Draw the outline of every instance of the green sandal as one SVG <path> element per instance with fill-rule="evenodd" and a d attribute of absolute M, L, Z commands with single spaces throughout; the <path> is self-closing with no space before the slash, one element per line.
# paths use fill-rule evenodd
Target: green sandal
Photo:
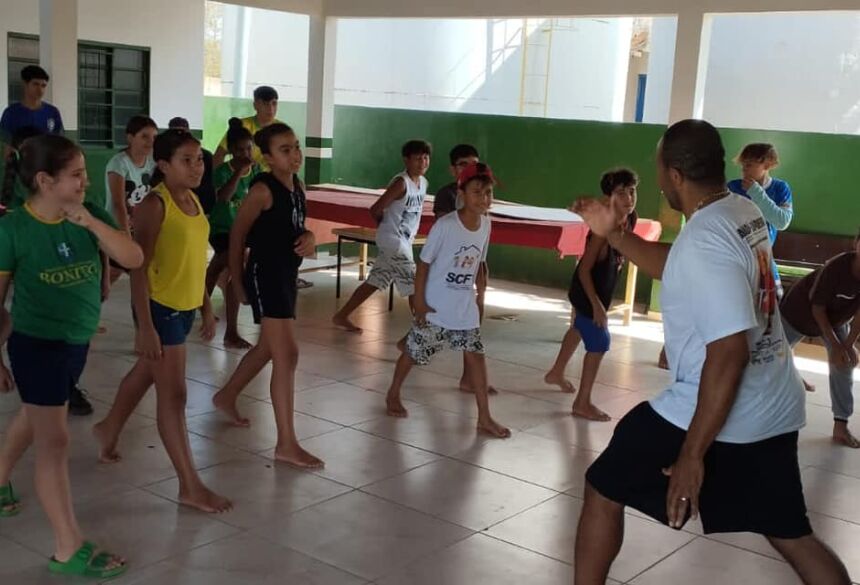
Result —
<path fill-rule="evenodd" d="M 11 517 L 17 515 L 20 511 L 20 500 L 18 500 L 14 493 L 11 482 L 4 486 L 0 486 L 0 517 Z"/>
<path fill-rule="evenodd" d="M 114 560 L 114 555 L 107 552 L 102 552 L 95 554 L 96 546 L 90 542 L 84 542 L 81 548 L 66 562 L 60 562 L 52 558 L 49 563 L 49 570 L 56 574 L 80 576 L 99 579 L 107 579 L 115 577 L 125 572 L 128 568 L 125 562 L 118 566 L 110 569 L 105 568 Z"/>

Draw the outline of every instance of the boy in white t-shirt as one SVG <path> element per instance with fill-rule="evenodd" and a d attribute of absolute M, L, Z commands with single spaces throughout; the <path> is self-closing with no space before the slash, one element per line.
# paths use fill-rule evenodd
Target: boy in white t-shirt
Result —
<path fill-rule="evenodd" d="M 394 177 L 385 192 L 369 209 L 378 226 L 376 236 L 377 255 L 367 281 L 362 283 L 347 302 L 331 319 L 334 325 L 349 332 L 361 333 L 362 329 L 354 324 L 348 317 L 363 303 L 378 290 L 385 290 L 393 283 L 401 296 L 408 296 L 411 308 L 414 290 L 415 268 L 412 246 L 420 225 L 424 201 L 429 183 L 425 176 L 429 168 L 432 149 L 430 144 L 422 140 L 411 140 L 402 146 L 402 153 L 405 169 Z"/>
<path fill-rule="evenodd" d="M 415 280 L 414 311 L 415 323 L 407 336 L 404 350 L 397 363 L 392 383 L 386 398 L 387 412 L 390 416 L 406 417 L 408 413 L 401 400 L 401 386 L 414 365 L 427 365 L 433 356 L 447 346 L 454 351 L 463 351 L 478 407 L 478 430 L 499 438 L 509 438 L 510 430 L 494 421 L 489 409 L 487 372 L 480 332 L 481 298 L 477 296 L 476 281 L 481 265 L 486 259 L 490 235 L 490 221 L 486 214 L 492 201 L 494 178 L 488 165 L 476 163 L 464 168 L 458 179 L 458 195 L 463 201 L 463 208 L 439 219 L 434 225 L 422 250 Z"/>

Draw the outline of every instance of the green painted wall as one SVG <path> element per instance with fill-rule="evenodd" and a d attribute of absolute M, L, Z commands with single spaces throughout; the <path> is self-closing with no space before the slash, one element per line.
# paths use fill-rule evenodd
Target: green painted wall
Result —
<path fill-rule="evenodd" d="M 577 195 L 599 193 L 599 179 L 603 171 L 613 166 L 629 165 L 641 174 L 639 213 L 645 217 L 655 217 L 659 214 L 660 200 L 654 169 L 654 148 L 663 128 L 651 125 L 630 125 L 494 116 L 411 111 L 339 106 L 335 111 L 333 174 L 334 182 L 381 188 L 401 169 L 400 147 L 407 139 L 420 138 L 431 141 L 435 150 L 428 177 L 432 191 L 451 180 L 448 169 L 447 151 L 458 142 L 472 143 L 477 147 L 483 159 L 492 165 L 501 183 L 496 192 L 498 198 L 544 206 L 567 207 Z M 573 257 L 559 261 L 555 252 L 510 246 L 493 246 L 489 259 L 492 273 L 497 277 L 567 288 L 574 265 Z M 640 285 L 641 301 L 647 301 L 651 286 L 643 280 Z"/>
<path fill-rule="evenodd" d="M 246 117 L 254 114 L 253 103 L 251 99 L 222 97 L 204 97 L 204 124 L 203 141 L 204 147 L 214 152 L 219 142 L 227 131 L 228 121 L 231 117 Z M 306 105 L 302 103 L 287 102 L 281 101 L 278 106 L 278 118 L 292 127 L 300 137 L 304 138 L 306 126 Z"/>

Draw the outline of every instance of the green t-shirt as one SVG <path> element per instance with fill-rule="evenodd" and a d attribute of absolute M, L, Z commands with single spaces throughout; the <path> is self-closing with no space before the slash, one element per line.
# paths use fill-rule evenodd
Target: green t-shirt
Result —
<path fill-rule="evenodd" d="M 66 220 L 50 222 L 39 219 L 26 203 L 20 210 L 0 218 L 0 272 L 13 275 L 14 283 L 12 310 L 13 330 L 29 336 L 50 340 L 59 340 L 75 344 L 86 344 L 96 332 L 100 315 L 102 266 L 97 238 L 93 233 Z M 85 206 L 94 217 L 114 227 L 115 221 L 100 207 L 85 202 Z"/>
<path fill-rule="evenodd" d="M 218 234 L 229 233 L 237 214 L 238 209 L 247 194 L 253 179 L 261 171 L 255 163 L 246 175 L 240 178 L 235 192 L 230 201 L 216 201 L 209 215 L 211 234 Z M 229 162 L 225 162 L 214 171 L 213 182 L 216 192 L 229 182 L 234 172 Z"/>

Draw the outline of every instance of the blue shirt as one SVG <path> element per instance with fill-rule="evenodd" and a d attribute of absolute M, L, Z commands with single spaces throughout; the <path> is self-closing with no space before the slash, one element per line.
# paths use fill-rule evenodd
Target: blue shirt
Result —
<path fill-rule="evenodd" d="M 0 122 L 0 138 L 8 144 L 18 131 L 26 127 L 32 127 L 46 134 L 62 134 L 64 129 L 60 112 L 56 107 L 44 101 L 39 109 L 33 111 L 20 102 L 9 105 L 3 112 Z"/>
<path fill-rule="evenodd" d="M 771 178 L 771 182 L 764 190 L 769 199 L 778 207 L 783 208 L 792 208 L 792 192 L 788 183 L 779 179 Z M 743 196 L 756 202 L 767 222 L 770 241 L 773 246 L 777 236 L 777 232 L 786 228 L 787 224 L 780 226 L 776 226 L 772 223 L 774 219 L 767 211 L 754 197 L 743 188 L 741 178 L 728 182 L 728 189 L 732 192 Z M 790 221 L 790 214 L 787 220 Z"/>

